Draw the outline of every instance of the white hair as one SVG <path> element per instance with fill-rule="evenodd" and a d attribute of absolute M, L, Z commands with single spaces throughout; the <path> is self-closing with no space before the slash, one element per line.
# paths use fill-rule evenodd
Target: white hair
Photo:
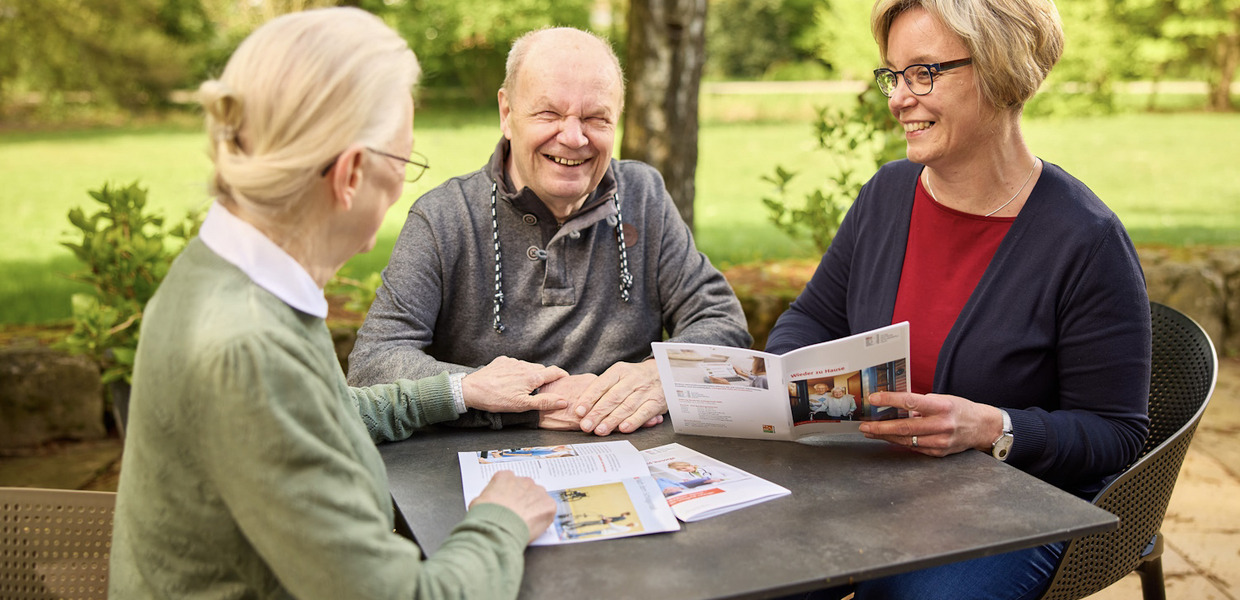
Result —
<path fill-rule="evenodd" d="M 200 85 L 198 99 L 204 108 L 214 170 L 213 189 L 221 203 L 236 203 L 273 226 L 297 222 L 297 200 L 335 155 L 352 143 L 378 145 L 392 141 L 403 121 L 402 97 L 411 94 L 421 72 L 416 58 L 404 40 L 378 17 L 356 8 L 327 8 L 283 15 L 256 29 L 235 51 L 220 77 Z"/>

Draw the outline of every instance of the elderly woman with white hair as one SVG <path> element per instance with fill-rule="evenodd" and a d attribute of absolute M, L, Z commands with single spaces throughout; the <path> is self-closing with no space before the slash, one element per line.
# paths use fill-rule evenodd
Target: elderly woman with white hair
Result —
<path fill-rule="evenodd" d="M 875 71 L 877 85 L 904 131 L 908 158 L 885 165 L 862 189 L 810 283 L 774 326 L 765 350 L 776 353 L 909 320 L 911 357 L 907 392 L 879 391 L 865 398 L 870 406 L 894 406 L 911 411 L 911 418 L 862 423 L 863 433 L 932 457 L 978 450 L 1081 497 L 1091 497 L 1138 455 L 1146 435 L 1151 353 L 1150 313 L 1142 271 L 1132 243 L 1116 215 L 1078 179 L 1032 153 L 1021 134 L 1021 111 L 1059 58 L 1064 46 L 1062 24 L 1052 0 L 877 0 L 870 20 L 884 65 Z M 1048 584 L 1064 545 L 1052 544 L 858 584 L 855 598 L 1036 599 Z"/>
<path fill-rule="evenodd" d="M 515 598 L 521 581 L 525 545 L 551 523 L 555 503 L 540 486 L 509 474 L 495 477 L 437 553 L 423 561 L 418 545 L 393 533 L 394 516 L 384 468 L 374 442 L 404 438 L 421 425 L 452 420 L 465 411 L 459 386 L 472 384 L 443 375 L 364 388 L 348 388 L 323 319 L 328 311 L 322 287 L 353 254 L 371 249 L 386 210 L 400 197 L 409 170 L 426 167 L 413 153 L 413 90 L 420 68 L 406 43 L 377 17 L 343 7 L 282 16 L 259 28 L 239 46 L 219 79 L 202 84 L 199 95 L 207 116 L 216 199 L 200 231 L 177 259 L 146 310 L 133 378 L 132 406 L 114 523 L 109 592 L 115 598 Z M 565 375 L 560 370 L 509 360 L 488 372 L 542 383 Z M 557 409 L 568 403 L 550 396 L 534 408 Z M 505 399 L 482 409 L 510 411 Z"/>

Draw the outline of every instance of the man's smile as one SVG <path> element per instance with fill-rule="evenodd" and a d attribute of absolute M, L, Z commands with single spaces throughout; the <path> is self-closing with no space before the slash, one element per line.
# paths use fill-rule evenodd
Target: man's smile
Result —
<path fill-rule="evenodd" d="M 586 160 L 576 160 L 544 154 L 544 157 L 560 165 L 572 167 L 578 166 L 586 162 Z"/>

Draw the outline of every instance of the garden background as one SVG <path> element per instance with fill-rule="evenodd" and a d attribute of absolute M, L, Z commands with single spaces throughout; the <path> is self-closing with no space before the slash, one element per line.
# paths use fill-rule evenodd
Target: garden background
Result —
<path fill-rule="evenodd" d="M 75 207 L 93 210 L 88 190 L 137 182 L 149 191 L 149 207 L 173 222 L 208 203 L 209 166 L 199 115 L 188 99 L 195 83 L 219 70 L 232 49 L 253 27 L 276 14 L 329 3 L 290 0 L 0 0 L 0 36 L 9 50 L 0 61 L 0 202 L 6 218 L 0 220 L 0 324 L 63 324 L 70 314 L 70 295 L 87 289 L 67 276 L 82 266 L 62 243 L 74 241 L 67 213 Z M 1077 0 L 1059 3 L 1069 41 L 1065 56 L 1023 118 L 1033 152 L 1079 177 L 1116 211 L 1139 246 L 1240 246 L 1240 171 L 1234 168 L 1234 150 L 1240 129 L 1232 81 L 1240 51 L 1240 0 Z M 721 268 L 789 259 L 815 260 L 820 251 L 807 238 L 791 236 L 774 225 L 762 200 L 776 195 L 769 178 L 777 166 L 798 174 L 788 188 L 791 203 L 849 164 L 849 157 L 819 149 L 813 129 L 821 106 L 852 108 L 878 59 L 868 31 L 868 0 L 711 0 L 707 14 L 706 73 L 701 93 L 695 229 L 699 248 Z M 445 179 L 481 167 L 499 135 L 494 99 L 508 42 L 528 28 L 557 24 L 587 27 L 623 42 L 629 4 L 623 0 L 518 0 L 502 3 L 479 0 L 364 0 L 349 2 L 381 15 L 407 36 L 426 69 L 415 128 L 417 149 L 430 158 L 432 168 L 387 215 L 375 250 L 350 262 L 340 275 L 361 281 L 384 266 L 408 208 L 418 196 Z"/>
<path fill-rule="evenodd" d="M 71 295 L 91 289 L 68 278 L 84 267 L 62 243 L 82 241 L 68 217 L 71 209 L 99 210 L 88 191 L 136 183 L 149 191 L 149 208 L 175 223 L 207 203 L 209 168 L 200 114 L 191 106 L 190 89 L 219 70 L 235 46 L 258 24 L 278 14 L 330 3 L 316 0 L 0 0 L 0 287 L 0 485 L 116 490 L 122 450 L 95 359 L 49 350 L 70 329 Z M 1025 113 L 1024 129 L 1033 152 L 1085 181 L 1120 217 L 1139 247 L 1152 297 L 1186 311 L 1205 326 L 1221 350 L 1240 348 L 1240 170 L 1234 165 L 1240 125 L 1233 80 L 1240 57 L 1240 0 L 1059 0 L 1069 42 L 1063 59 Z M 771 295 L 771 287 L 802 278 L 820 254 L 803 229 L 796 238 L 774 224 L 766 199 L 779 198 L 771 175 L 796 171 L 784 199 L 792 203 L 829 184 L 842 168 L 873 169 L 872 150 L 824 151 L 817 140 L 824 105 L 853 116 L 878 58 L 866 24 L 870 0 L 691 0 L 708 3 L 694 219 L 698 245 L 725 272 L 753 315 L 754 298 L 766 294 L 768 312 L 779 313 L 795 289 Z M 551 24 L 588 27 L 614 40 L 623 61 L 630 6 L 651 0 L 341 0 L 379 14 L 404 34 L 425 67 L 414 136 L 433 167 L 387 215 L 375 250 L 352 261 L 342 274 L 362 282 L 385 265 L 408 208 L 419 195 L 446 178 L 481 167 L 499 136 L 494 99 L 509 41 L 524 30 Z M 1239 588 L 1235 515 L 1217 511 L 1217 499 L 1240 488 L 1240 451 L 1234 441 L 1240 428 L 1240 359 L 1221 359 L 1219 389 L 1188 456 L 1164 525 L 1169 597 L 1234 598 Z M 1091 599 L 1135 598 L 1140 582 L 1133 575 Z M 856 123 L 845 118 L 843 128 L 856 133 Z"/>

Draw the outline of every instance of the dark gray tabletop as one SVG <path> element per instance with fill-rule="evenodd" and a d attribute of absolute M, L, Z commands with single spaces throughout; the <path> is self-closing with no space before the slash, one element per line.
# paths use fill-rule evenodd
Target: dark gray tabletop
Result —
<path fill-rule="evenodd" d="M 1117 517 L 982 453 L 970 451 L 937 460 L 856 434 L 790 442 L 677 435 L 667 423 L 629 435 L 600 438 L 592 435 L 524 429 L 492 430 L 432 429 L 403 442 L 380 445 L 395 502 L 426 554 L 432 554 L 466 513 L 456 452 L 626 439 L 640 450 L 676 442 L 790 489 L 791 495 L 695 523 L 682 523 L 681 531 L 597 542 L 527 549 L 521 598 L 641 598 L 646 599 L 767 598 L 1024 548 L 1116 528 Z"/>

